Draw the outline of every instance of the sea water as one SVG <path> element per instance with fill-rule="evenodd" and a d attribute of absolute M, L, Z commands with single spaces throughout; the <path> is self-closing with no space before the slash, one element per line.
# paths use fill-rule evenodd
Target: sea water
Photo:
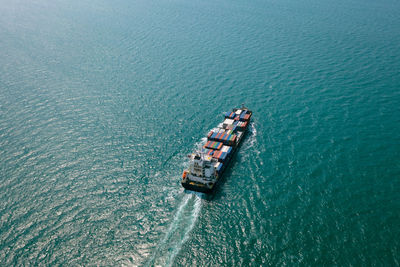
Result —
<path fill-rule="evenodd" d="M 399 266 L 400 244 L 400 71 L 400 2 L 393 0 L 376 1 L 258 0 L 136 0 L 96 1 L 0 0 L 0 262 L 1 266 L 24 265 L 110 266 L 127 265 L 203 266 L 358 265 Z M 187 156 L 210 130 L 223 119 L 223 113 L 242 104 L 254 111 L 250 131 L 216 191 L 211 197 L 184 191 L 180 184 L 181 174 L 188 163 Z"/>

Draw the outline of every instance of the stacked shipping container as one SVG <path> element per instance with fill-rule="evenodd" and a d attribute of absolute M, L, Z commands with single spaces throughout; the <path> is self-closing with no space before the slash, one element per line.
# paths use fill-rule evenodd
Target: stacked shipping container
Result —
<path fill-rule="evenodd" d="M 227 162 L 232 155 L 233 150 L 233 146 L 236 146 L 238 138 L 244 133 L 242 131 L 246 128 L 251 115 L 246 112 L 247 111 L 238 110 L 235 112 L 227 112 L 225 115 L 225 120 L 219 127 L 214 129 L 207 134 L 208 140 L 204 146 L 205 154 L 217 160 L 216 167 L 217 172 L 223 171 L 223 163 Z"/>
<path fill-rule="evenodd" d="M 182 186 L 188 189 L 208 193 L 212 191 L 218 179 L 228 165 L 237 147 L 243 138 L 252 114 L 253 113 L 243 106 L 243 109 L 233 109 L 233 112 L 229 112 L 225 113 L 225 120 L 207 134 L 207 139 L 208 139 L 201 153 L 192 154 L 192 160 L 189 172 L 185 171 L 183 177 Z M 196 166 L 202 168 L 202 172 L 196 172 Z M 195 165 L 197 161 L 206 162 L 203 164 Z"/>

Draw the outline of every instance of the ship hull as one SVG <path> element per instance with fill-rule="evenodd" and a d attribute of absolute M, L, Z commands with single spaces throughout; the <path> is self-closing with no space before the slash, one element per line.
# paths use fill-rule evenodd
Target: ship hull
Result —
<path fill-rule="evenodd" d="M 211 194 L 215 191 L 219 184 L 219 181 L 222 180 L 223 177 L 225 172 L 226 172 L 230 165 L 233 158 L 243 142 L 240 142 L 237 147 L 233 150 L 232 154 L 228 161 L 226 162 L 226 166 L 219 176 L 219 177 L 212 188 L 207 188 L 202 186 L 198 186 L 189 184 L 182 181 L 181 183 L 184 188 L 188 190 L 205 193 L 207 194 Z M 246 131 L 244 133 L 242 141 L 246 137 L 248 130 L 247 128 Z"/>
<path fill-rule="evenodd" d="M 198 183 L 197 183 L 189 179 L 185 179 L 186 177 L 181 181 L 181 185 L 187 190 L 188 190 L 205 193 L 209 194 L 213 193 L 218 186 L 219 182 L 222 178 L 223 177 L 225 172 L 229 167 L 234 156 L 239 149 L 249 130 L 250 119 L 249 120 L 248 118 L 246 127 L 242 130 L 242 136 L 234 146 L 232 146 L 232 153 L 230 153 L 229 157 L 223 163 L 223 167 L 219 173 L 218 174 L 218 178 L 213 182 L 215 183 L 211 186 L 206 185 L 208 184 Z M 209 137 L 211 136 L 208 136 L 208 140 L 212 140 L 210 141 L 216 140 Z M 250 116 L 251 118 L 252 113 L 250 110 Z"/>
<path fill-rule="evenodd" d="M 187 183 L 181 182 L 182 186 L 187 190 L 189 190 L 204 193 L 208 194 L 212 193 L 215 187 L 215 185 L 214 184 L 213 188 L 209 188 L 201 186 L 192 185 Z"/>

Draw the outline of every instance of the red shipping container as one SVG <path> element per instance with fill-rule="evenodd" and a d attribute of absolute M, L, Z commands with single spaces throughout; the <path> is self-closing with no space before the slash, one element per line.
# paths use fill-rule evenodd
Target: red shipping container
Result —
<path fill-rule="evenodd" d="M 213 145 L 214 141 L 209 141 L 208 147 L 212 148 L 212 143 Z"/>
<path fill-rule="evenodd" d="M 220 140 L 224 140 L 225 134 L 226 133 L 223 133 L 220 138 Z"/>

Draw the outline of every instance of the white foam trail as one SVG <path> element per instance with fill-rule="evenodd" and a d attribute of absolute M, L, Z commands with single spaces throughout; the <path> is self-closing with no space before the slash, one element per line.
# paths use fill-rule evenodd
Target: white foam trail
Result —
<path fill-rule="evenodd" d="M 186 194 L 183 199 L 164 237 L 157 246 L 152 256 L 145 266 L 171 266 L 174 259 L 181 249 L 183 245 L 187 240 L 191 231 L 196 223 L 196 222 L 201 210 L 201 196 L 196 194 Z"/>
<path fill-rule="evenodd" d="M 201 210 L 201 200 L 202 199 L 197 196 L 195 196 L 195 201 L 193 209 L 193 211 L 190 217 L 190 221 L 189 225 L 185 231 L 182 240 L 177 245 L 172 252 L 169 257 L 166 266 L 171 266 L 175 257 L 181 249 L 183 245 L 187 240 L 189 236 L 189 234 L 192 230 L 196 222 Z"/>
<path fill-rule="evenodd" d="M 252 138 L 251 139 L 250 143 L 250 147 L 253 147 L 255 143 L 257 140 L 257 130 L 254 123 L 251 123 Z M 260 156 L 261 152 L 260 150 L 256 150 L 256 157 L 258 162 L 262 165 L 264 164 L 262 158 Z"/>
<path fill-rule="evenodd" d="M 255 142 L 256 142 L 257 131 L 253 122 L 252 124 L 251 122 L 250 127 L 251 127 L 250 129 L 252 133 L 251 139 L 250 142 L 250 146 L 248 147 L 253 147 Z"/>
<path fill-rule="evenodd" d="M 245 142 L 243 149 L 243 150 L 247 150 L 251 148 L 255 145 L 255 143 L 257 140 L 256 135 L 257 137 L 257 131 L 255 127 L 254 123 L 251 123 L 249 127 L 249 131 L 251 132 L 251 136 L 249 138 L 249 143 Z"/>
<path fill-rule="evenodd" d="M 187 205 L 191 197 L 190 195 L 185 195 L 181 204 L 178 209 L 177 213 L 176 213 L 172 222 L 168 229 L 166 234 L 164 238 L 162 240 L 160 244 L 164 244 L 173 233 L 174 232 L 175 232 L 178 226 L 178 222 L 182 216 L 182 213 Z"/>
<path fill-rule="evenodd" d="M 181 249 L 183 245 L 187 240 L 196 222 L 201 210 L 201 200 L 205 195 L 201 193 L 189 191 L 183 198 L 181 203 L 175 215 L 162 240 L 160 241 L 151 257 L 144 266 L 171 266 L 174 259 Z M 207 137 L 203 137 L 199 142 L 195 143 L 195 148 L 200 151 L 207 141 Z M 183 162 L 184 167 L 188 166 L 188 162 Z M 193 199 L 193 206 L 192 204 Z"/>
<path fill-rule="evenodd" d="M 195 143 L 195 146 L 197 150 L 201 150 L 203 146 L 206 142 L 207 141 L 207 137 L 203 137 L 199 142 Z"/>
<path fill-rule="evenodd" d="M 182 215 L 184 209 L 187 205 L 191 197 L 191 195 L 185 195 L 175 215 L 173 220 L 170 225 L 164 237 L 159 243 L 157 247 L 152 256 L 146 265 L 147 266 L 153 266 L 154 261 L 158 253 L 165 247 L 166 243 L 170 237 L 176 230 L 178 226 L 178 222 Z"/>

